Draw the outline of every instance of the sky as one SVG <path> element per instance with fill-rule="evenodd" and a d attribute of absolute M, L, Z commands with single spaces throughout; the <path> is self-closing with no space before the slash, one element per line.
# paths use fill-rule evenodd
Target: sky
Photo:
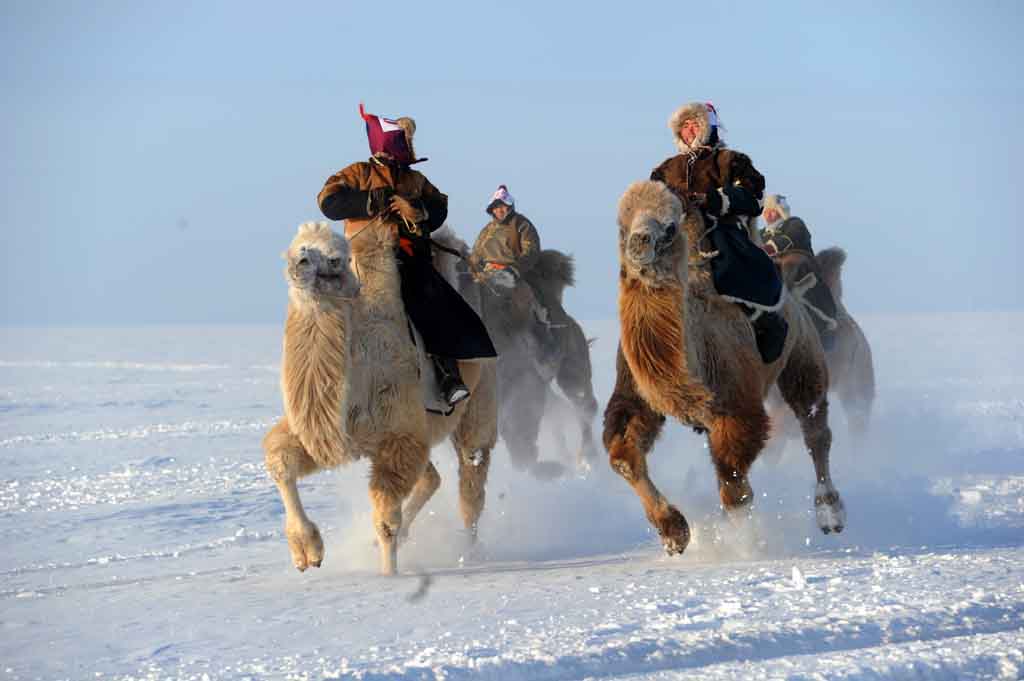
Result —
<path fill-rule="evenodd" d="M 625 188 L 675 152 L 666 122 L 673 109 L 694 99 L 716 102 L 730 146 L 747 153 L 767 179 L 768 191 L 782 193 L 811 228 L 816 248 L 838 244 L 848 251 L 844 299 L 853 314 L 1022 309 L 1021 218 L 1015 206 L 1022 182 L 1024 67 L 1019 39 L 1024 12 L 1020 3 L 632 3 L 601 9 L 590 3 L 390 3 L 114 2 L 7 2 L 0 4 L 0 229 L 4 238 L 0 326 L 275 323 L 283 319 L 287 298 L 280 257 L 301 221 L 321 218 L 314 199 L 327 176 L 369 154 L 357 104 L 376 114 L 415 117 L 420 170 L 449 197 L 449 224 L 469 242 L 488 221 L 483 209 L 497 184 L 505 184 L 540 232 L 543 245 L 575 255 L 579 284 L 565 295 L 568 311 L 583 320 L 616 316 L 616 202 Z"/>

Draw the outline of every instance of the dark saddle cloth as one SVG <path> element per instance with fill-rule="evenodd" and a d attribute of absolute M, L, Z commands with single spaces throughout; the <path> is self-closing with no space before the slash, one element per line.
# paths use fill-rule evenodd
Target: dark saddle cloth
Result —
<path fill-rule="evenodd" d="M 465 300 L 434 268 L 428 257 L 406 257 L 404 253 L 399 253 L 399 272 L 401 283 L 401 293 L 406 312 L 423 340 L 425 351 L 432 355 L 460 360 L 465 360 L 496 357 L 497 353 L 482 320 Z"/>
<path fill-rule="evenodd" d="M 734 225 L 721 224 L 710 232 L 708 237 L 717 255 L 710 260 L 713 281 L 717 292 L 735 302 L 749 303 L 758 309 L 775 308 L 780 302 L 783 284 L 773 261 L 761 248 L 751 241 L 745 230 Z"/>

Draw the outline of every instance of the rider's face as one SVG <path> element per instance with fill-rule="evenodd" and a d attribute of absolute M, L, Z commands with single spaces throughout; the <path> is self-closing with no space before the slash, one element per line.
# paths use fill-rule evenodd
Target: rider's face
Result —
<path fill-rule="evenodd" d="M 692 145 L 700 131 L 700 125 L 696 119 L 690 118 L 683 122 L 679 129 L 679 136 L 686 145 Z"/>
<path fill-rule="evenodd" d="M 779 213 L 773 208 L 769 208 L 764 210 L 763 216 L 764 220 L 769 224 L 771 224 L 777 221 L 779 217 Z"/>
<path fill-rule="evenodd" d="M 492 209 L 492 213 L 495 218 L 500 221 L 505 219 L 510 211 L 510 207 L 504 204 L 500 204 Z"/>

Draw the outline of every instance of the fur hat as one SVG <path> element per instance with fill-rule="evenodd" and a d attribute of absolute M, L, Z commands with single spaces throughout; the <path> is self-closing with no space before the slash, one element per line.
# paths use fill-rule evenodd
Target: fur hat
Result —
<path fill-rule="evenodd" d="M 767 194 L 764 199 L 762 215 L 771 209 L 774 209 L 780 215 L 780 219 L 787 219 L 791 217 L 790 207 L 784 195 L 776 194 Z"/>
<path fill-rule="evenodd" d="M 513 209 L 515 204 L 514 199 L 509 193 L 506 185 L 501 184 L 493 194 L 489 203 L 485 209 L 487 213 L 492 214 L 494 209 L 500 204 L 503 204 Z"/>
<path fill-rule="evenodd" d="M 359 112 L 365 122 L 371 154 L 375 156 L 380 155 L 388 157 L 403 165 L 410 165 L 428 160 L 426 158 L 416 159 L 413 144 L 413 138 L 416 128 L 414 120 L 408 117 L 403 117 L 396 119 L 390 119 L 366 113 L 363 104 L 359 103 Z"/>
<path fill-rule="evenodd" d="M 672 133 L 677 147 L 681 152 L 685 153 L 696 150 L 698 148 L 721 143 L 721 127 L 716 109 L 711 102 L 692 102 L 677 109 L 669 118 L 668 126 Z M 699 131 L 692 144 L 688 145 L 682 139 L 679 133 L 683 123 L 690 119 L 696 119 L 699 125 Z"/>

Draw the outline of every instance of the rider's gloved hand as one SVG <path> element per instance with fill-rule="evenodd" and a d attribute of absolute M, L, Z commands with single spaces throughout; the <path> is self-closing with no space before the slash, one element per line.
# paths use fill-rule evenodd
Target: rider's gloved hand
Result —
<path fill-rule="evenodd" d="M 368 197 L 367 211 L 369 215 L 374 217 L 388 215 L 391 211 L 391 200 L 394 195 L 394 190 L 389 187 L 383 187 L 369 190 Z"/>
<path fill-rule="evenodd" d="M 411 223 L 415 223 L 423 219 L 421 211 L 415 207 L 406 198 L 396 194 L 390 197 L 390 207 L 392 211 L 398 214 Z"/>
<path fill-rule="evenodd" d="M 489 280 L 493 284 L 505 288 L 515 288 L 519 277 L 517 271 L 512 267 L 495 263 L 487 263 L 484 268 Z"/>

